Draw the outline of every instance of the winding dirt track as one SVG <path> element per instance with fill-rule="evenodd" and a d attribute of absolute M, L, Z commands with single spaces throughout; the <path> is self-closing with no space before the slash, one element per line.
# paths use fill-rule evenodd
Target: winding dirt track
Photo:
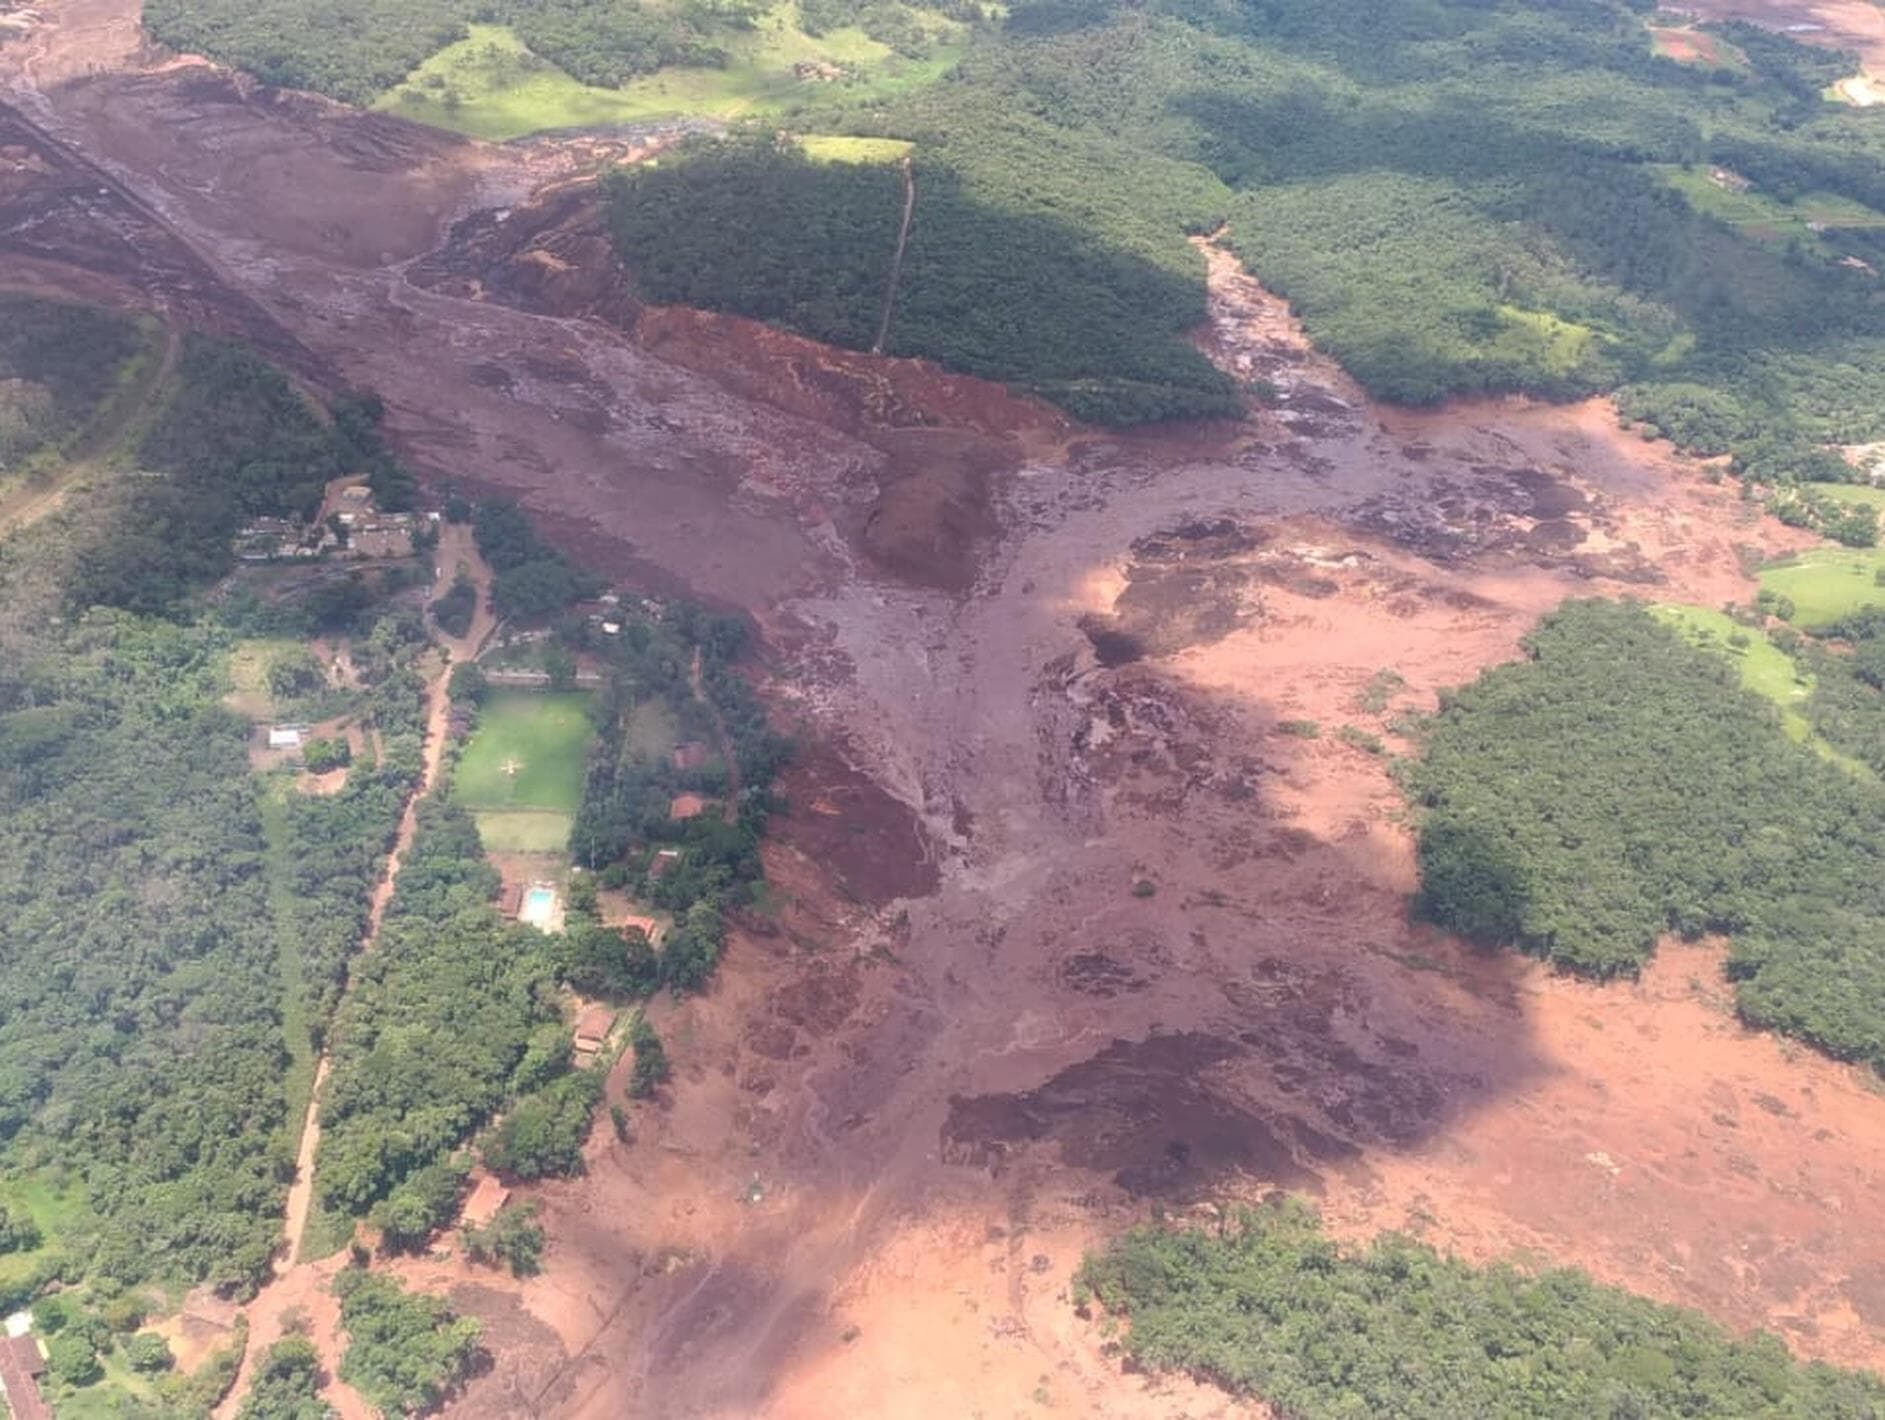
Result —
<path fill-rule="evenodd" d="M 662 1102 L 633 1109 L 631 1144 L 597 1130 L 587 1178 L 535 1189 L 551 1241 L 546 1274 L 521 1285 L 440 1257 L 397 1264 L 485 1319 L 495 1364 L 455 1405 L 462 1416 L 1207 1415 L 1246 1413 L 1209 1389 L 1123 1376 L 1064 1298 L 1078 1253 L 1152 1207 L 1207 1208 L 1282 1186 L 1316 1195 L 1344 1232 L 1406 1226 L 1478 1258 L 1529 1250 L 1845 1363 L 1885 1363 L 1885 1102 L 1854 1073 L 1736 1026 L 1712 946 L 1670 948 L 1640 984 L 1592 989 L 1470 951 L 1408 922 L 1412 843 L 1382 761 L 1334 735 L 1346 723 L 1393 740 L 1394 715 L 1516 653 L 1527 626 L 1566 596 L 1639 594 L 1711 605 L 1750 596 L 1739 553 L 1798 544 L 1667 452 L 1619 431 L 1608 408 L 1475 404 L 1422 415 L 1379 410 L 1304 344 L 1287 311 L 1212 250 L 1210 355 L 1284 395 L 1240 424 L 1114 437 L 918 364 L 837 354 L 734 320 L 631 308 L 586 205 L 583 172 L 622 147 L 594 141 L 482 147 L 240 85 L 210 68 L 142 54 L 125 0 L 66 0 L 27 41 L 0 48 L 0 92 L 113 184 L 11 224 L 0 188 L 0 259 L 135 304 L 159 281 L 212 329 L 273 322 L 257 335 L 317 383 L 380 389 L 402 449 L 433 478 L 517 495 L 550 532 L 629 585 L 678 589 L 752 613 L 767 640 L 766 694 L 804 745 L 768 855 L 770 903 L 741 922 L 711 995 L 655 1007 L 680 1075 Z M 135 235 L 52 252 L 30 244 L 51 218 Z M 185 251 L 161 269 L 123 257 L 162 240 Z M 334 1325 L 324 1288 L 309 1287 L 317 1333 Z M 1390 669 L 1401 683 L 1373 710 L 1367 688 Z M 1278 732 L 1301 718 L 1324 727 L 1314 741 Z"/>
<path fill-rule="evenodd" d="M 338 1311 L 328 1289 L 346 1254 L 315 1261 L 301 1257 L 313 1200 L 314 1169 L 320 1142 L 320 1103 L 332 1056 L 324 1050 L 317 1063 L 314 1084 L 297 1149 L 296 1170 L 285 1204 L 284 1239 L 273 1277 L 249 1305 L 249 1345 L 234 1384 L 216 1414 L 223 1420 L 234 1415 L 249 1385 L 258 1355 L 282 1336 L 291 1311 L 320 1312 L 323 1320 L 309 1331 L 320 1347 L 327 1376 L 323 1396 L 343 1420 L 365 1420 L 374 1412 L 336 1375 L 341 1345 L 336 1330 Z M 449 738 L 451 671 L 455 665 L 473 661 L 496 625 L 488 605 L 492 576 L 464 524 L 443 524 L 435 557 L 437 572 L 434 596 L 444 593 L 460 569 L 471 578 L 479 593 L 472 621 L 462 637 L 450 637 L 434 626 L 434 637 L 444 654 L 425 686 L 426 710 L 421 777 L 405 805 L 372 895 L 359 952 L 372 951 L 396 887 L 402 858 L 415 836 L 420 802 L 435 788 Z"/>

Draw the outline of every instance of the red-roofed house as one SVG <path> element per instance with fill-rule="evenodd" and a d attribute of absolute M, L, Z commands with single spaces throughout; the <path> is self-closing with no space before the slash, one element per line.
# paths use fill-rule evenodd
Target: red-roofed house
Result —
<path fill-rule="evenodd" d="M 37 1379 L 47 1367 L 36 1338 L 29 1334 L 0 1340 L 0 1389 L 4 1390 L 6 1404 L 15 1420 L 54 1420 L 53 1412 L 42 1396 Z"/>

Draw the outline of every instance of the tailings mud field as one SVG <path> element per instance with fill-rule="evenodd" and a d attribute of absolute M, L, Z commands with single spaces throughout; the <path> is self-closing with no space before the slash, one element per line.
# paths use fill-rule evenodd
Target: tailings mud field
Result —
<path fill-rule="evenodd" d="M 485 1319 L 494 1362 L 453 1406 L 462 1417 L 1252 1414 L 1209 1389 L 1124 1375 L 1065 1297 L 1080 1250 L 1162 1207 L 1202 1215 L 1280 1187 L 1312 1194 L 1346 1234 L 1403 1226 L 1476 1258 L 1525 1253 L 1783 1335 L 1804 1355 L 1885 1364 L 1885 1101 L 1854 1073 L 1735 1024 L 1714 946 L 1670 948 L 1640 983 L 1594 988 L 1474 952 L 1407 920 L 1415 865 L 1402 803 L 1365 735 L 1401 749 L 1402 715 L 1518 651 L 1525 629 L 1568 595 L 1636 595 L 1714 605 L 1752 595 L 1739 552 L 1798 544 L 1663 449 L 1618 431 L 1606 406 L 1465 405 L 1419 414 L 1379 410 L 1304 343 L 1283 307 L 1212 251 L 1212 358 L 1283 393 L 1240 424 L 1116 436 L 922 364 L 837 353 L 734 319 L 637 308 L 611 279 L 586 175 L 661 136 L 484 146 L 253 88 L 202 64 L 144 51 L 127 0 L 67 0 L 0 53 L 0 257 L 9 280 L 172 310 L 191 323 L 250 336 L 322 388 L 357 382 L 382 391 L 399 446 L 431 480 L 511 494 L 579 555 L 631 585 L 677 589 L 750 613 L 765 635 L 764 690 L 804 745 L 768 855 L 773 907 L 742 922 L 711 993 L 654 1008 L 678 1074 L 659 1106 L 636 1108 L 632 1143 L 597 1129 L 586 1178 L 536 1188 L 550 1238 L 545 1274 L 521 1284 L 445 1257 L 398 1264 Z"/>

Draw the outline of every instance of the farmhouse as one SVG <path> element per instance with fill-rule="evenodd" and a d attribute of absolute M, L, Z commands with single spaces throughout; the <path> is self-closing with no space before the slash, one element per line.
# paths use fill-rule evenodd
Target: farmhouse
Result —
<path fill-rule="evenodd" d="M 672 752 L 671 758 L 673 766 L 676 771 L 684 772 L 704 767 L 709 761 L 710 753 L 706 746 L 696 741 L 688 741 L 677 745 Z"/>
<path fill-rule="evenodd" d="M 707 807 L 707 800 L 697 793 L 682 793 L 671 800 L 669 814 L 670 820 L 683 821 L 699 816 Z"/>
<path fill-rule="evenodd" d="M 298 750 L 303 746 L 306 727 L 294 725 L 280 725 L 269 728 L 267 740 L 268 748 L 272 750 Z"/>
<path fill-rule="evenodd" d="M 664 848 L 656 852 L 649 865 L 648 876 L 652 879 L 658 880 L 680 864 L 681 854 L 678 849 Z"/>
<path fill-rule="evenodd" d="M 41 1394 L 37 1379 L 47 1367 L 36 1338 L 28 1334 L 0 1339 L 0 1390 L 4 1390 L 5 1401 L 15 1420 L 53 1420 L 53 1412 Z"/>

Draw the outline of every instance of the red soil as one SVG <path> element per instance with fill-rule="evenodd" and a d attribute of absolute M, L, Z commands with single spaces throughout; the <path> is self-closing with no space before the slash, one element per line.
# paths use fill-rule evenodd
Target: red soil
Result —
<path fill-rule="evenodd" d="M 1412 840 L 1381 760 L 1332 737 L 1347 722 L 1392 739 L 1391 715 L 1516 654 L 1524 630 L 1565 596 L 1636 594 L 1712 605 L 1752 596 L 1737 549 L 1801 546 L 1666 449 L 1619 433 L 1608 407 L 1487 403 L 1414 414 L 1378 410 L 1303 342 L 1285 310 L 1213 252 L 1211 356 L 1285 396 L 1241 424 L 1107 436 L 925 366 L 839 355 L 737 321 L 636 309 L 576 258 L 599 240 L 572 183 L 594 146 L 457 144 L 327 109 L 236 92 L 199 70 L 144 71 L 125 0 L 68 0 L 48 27 L 0 51 L 0 90 L 99 163 L 114 204 L 172 244 L 168 286 L 104 241 L 73 246 L 72 289 L 189 293 L 202 324 L 250 311 L 319 378 L 380 388 L 402 449 L 431 476 L 519 495 L 546 529 L 616 575 L 748 610 L 766 636 L 767 696 L 806 745 L 767 855 L 770 903 L 740 920 L 712 992 L 652 1008 L 678 1071 L 659 1101 L 629 1105 L 631 1143 L 598 1124 L 586 1178 L 535 1188 L 550 1240 L 545 1274 L 522 1283 L 446 1258 L 399 1264 L 487 1320 L 494 1363 L 453 1408 L 461 1415 L 1248 1414 L 1203 1388 L 1122 1376 L 1064 1298 L 1079 1253 L 1152 1209 L 1216 1206 L 1282 1185 L 1315 1194 L 1343 1232 L 1407 1225 L 1476 1257 L 1523 1249 L 1745 1326 L 1774 1326 L 1802 1354 L 1881 1365 L 1885 1104 L 1856 1073 L 1735 1026 L 1712 950 L 1672 947 L 1638 986 L 1583 987 L 1510 957 L 1483 957 L 1406 921 Z M 1360 690 L 1386 668 L 1406 683 L 1381 714 L 1358 708 Z M 504 207 L 525 225 L 522 243 L 492 236 Z M 1315 742 L 1276 731 L 1299 717 L 1325 727 Z M 57 280 L 57 253 L 33 252 L 37 279 Z"/>

